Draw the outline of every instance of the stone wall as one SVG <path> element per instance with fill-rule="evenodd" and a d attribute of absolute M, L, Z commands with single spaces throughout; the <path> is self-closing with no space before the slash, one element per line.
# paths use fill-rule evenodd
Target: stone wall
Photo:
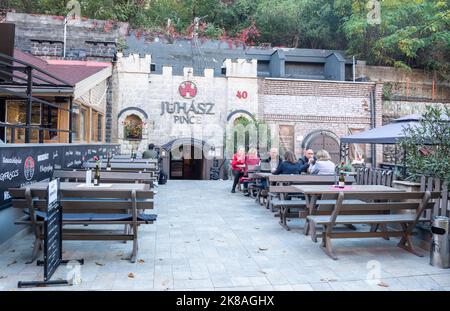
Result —
<path fill-rule="evenodd" d="M 116 52 L 116 42 L 118 38 L 124 38 L 128 30 L 128 25 L 127 23 L 81 18 L 83 19 L 69 19 L 67 23 L 66 32 L 66 59 L 91 60 L 112 60 Z M 16 25 L 16 39 L 15 46 L 23 51 L 27 51 L 35 55 L 46 58 L 60 58 L 63 56 L 64 42 L 64 16 L 56 16 L 32 14 L 16 13 L 9 12 L 5 21 Z"/>
<path fill-rule="evenodd" d="M 158 146 L 165 144 L 175 139 L 194 137 L 218 148 L 223 147 L 223 134 L 227 125 L 243 113 L 236 113 L 227 121 L 229 115 L 234 112 L 244 110 L 253 115 L 257 115 L 258 109 L 258 87 L 256 75 L 256 61 L 238 60 L 227 60 L 224 64 L 227 69 L 227 77 L 214 77 L 213 69 L 205 69 L 202 76 L 194 76 L 192 68 L 185 67 L 183 75 L 173 75 L 171 67 L 163 67 L 162 74 L 150 73 L 151 56 L 140 57 L 137 53 L 126 56 L 118 54 L 116 66 L 116 83 L 113 97 L 117 112 L 113 119 L 118 118 L 117 138 L 126 153 L 130 150 L 132 144 L 138 144 L 139 151 L 144 150 L 150 142 Z M 122 120 L 133 113 L 146 120 L 146 134 L 140 142 L 128 142 L 123 136 Z M 196 94 L 190 98 L 190 93 L 184 99 L 179 88 L 184 86 L 186 82 L 192 83 L 192 88 L 196 87 Z"/>

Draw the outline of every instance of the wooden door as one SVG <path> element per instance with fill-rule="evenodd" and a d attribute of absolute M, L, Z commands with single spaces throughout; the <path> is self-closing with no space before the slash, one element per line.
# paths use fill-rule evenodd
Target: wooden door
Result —
<path fill-rule="evenodd" d="M 312 139 L 308 146 L 307 145 L 307 149 L 312 149 L 315 153 L 320 150 L 324 150 L 328 151 L 331 157 L 331 161 L 335 163 L 336 164 L 338 164 L 340 160 L 340 150 L 338 142 L 330 136 L 325 133 L 322 132 Z"/>

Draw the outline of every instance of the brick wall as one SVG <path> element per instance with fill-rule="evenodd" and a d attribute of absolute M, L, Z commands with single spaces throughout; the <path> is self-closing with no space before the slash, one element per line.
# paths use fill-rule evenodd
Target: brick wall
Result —
<path fill-rule="evenodd" d="M 303 154 L 302 142 L 310 134 L 316 131 L 328 131 L 330 136 L 339 137 L 351 134 L 353 132 L 369 129 L 371 125 L 370 104 L 370 93 L 375 90 L 375 102 L 376 124 L 381 126 L 382 114 L 381 96 L 382 84 L 299 80 L 275 79 L 259 79 L 259 101 L 260 112 L 268 123 L 276 126 L 282 124 L 294 126 L 295 137 L 294 142 L 295 153 L 299 156 Z M 366 158 L 370 158 L 370 146 L 366 146 Z M 381 162 L 381 147 L 377 155 L 377 160 Z"/>

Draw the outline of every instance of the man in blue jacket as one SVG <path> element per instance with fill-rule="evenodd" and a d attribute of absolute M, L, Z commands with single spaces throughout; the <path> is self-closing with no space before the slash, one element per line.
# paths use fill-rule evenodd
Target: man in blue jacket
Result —
<path fill-rule="evenodd" d="M 298 162 L 300 163 L 300 174 L 304 173 L 308 173 L 308 171 L 307 171 L 311 164 L 312 166 L 316 160 L 315 156 L 314 155 L 314 151 L 311 149 L 307 149 L 306 151 L 305 149 L 304 156 L 300 158 L 299 158 Z"/>

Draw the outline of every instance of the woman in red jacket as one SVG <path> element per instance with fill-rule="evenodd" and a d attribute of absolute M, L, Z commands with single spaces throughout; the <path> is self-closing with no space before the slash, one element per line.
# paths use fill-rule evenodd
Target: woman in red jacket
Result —
<path fill-rule="evenodd" d="M 245 151 L 244 147 L 238 147 L 237 152 L 234 154 L 231 162 L 232 170 L 234 178 L 233 184 L 231 192 L 235 194 L 235 189 L 240 179 L 244 174 L 245 164 Z"/>
<path fill-rule="evenodd" d="M 248 172 L 249 170 L 254 171 L 256 166 L 260 166 L 260 159 L 257 154 L 257 149 L 252 147 L 253 148 L 250 148 L 245 159 L 245 162 L 244 177 L 241 178 L 241 182 L 244 186 L 245 197 L 251 195 L 248 191 L 248 187 L 249 183 L 254 182 L 254 178 L 249 178 L 248 176 Z"/>

